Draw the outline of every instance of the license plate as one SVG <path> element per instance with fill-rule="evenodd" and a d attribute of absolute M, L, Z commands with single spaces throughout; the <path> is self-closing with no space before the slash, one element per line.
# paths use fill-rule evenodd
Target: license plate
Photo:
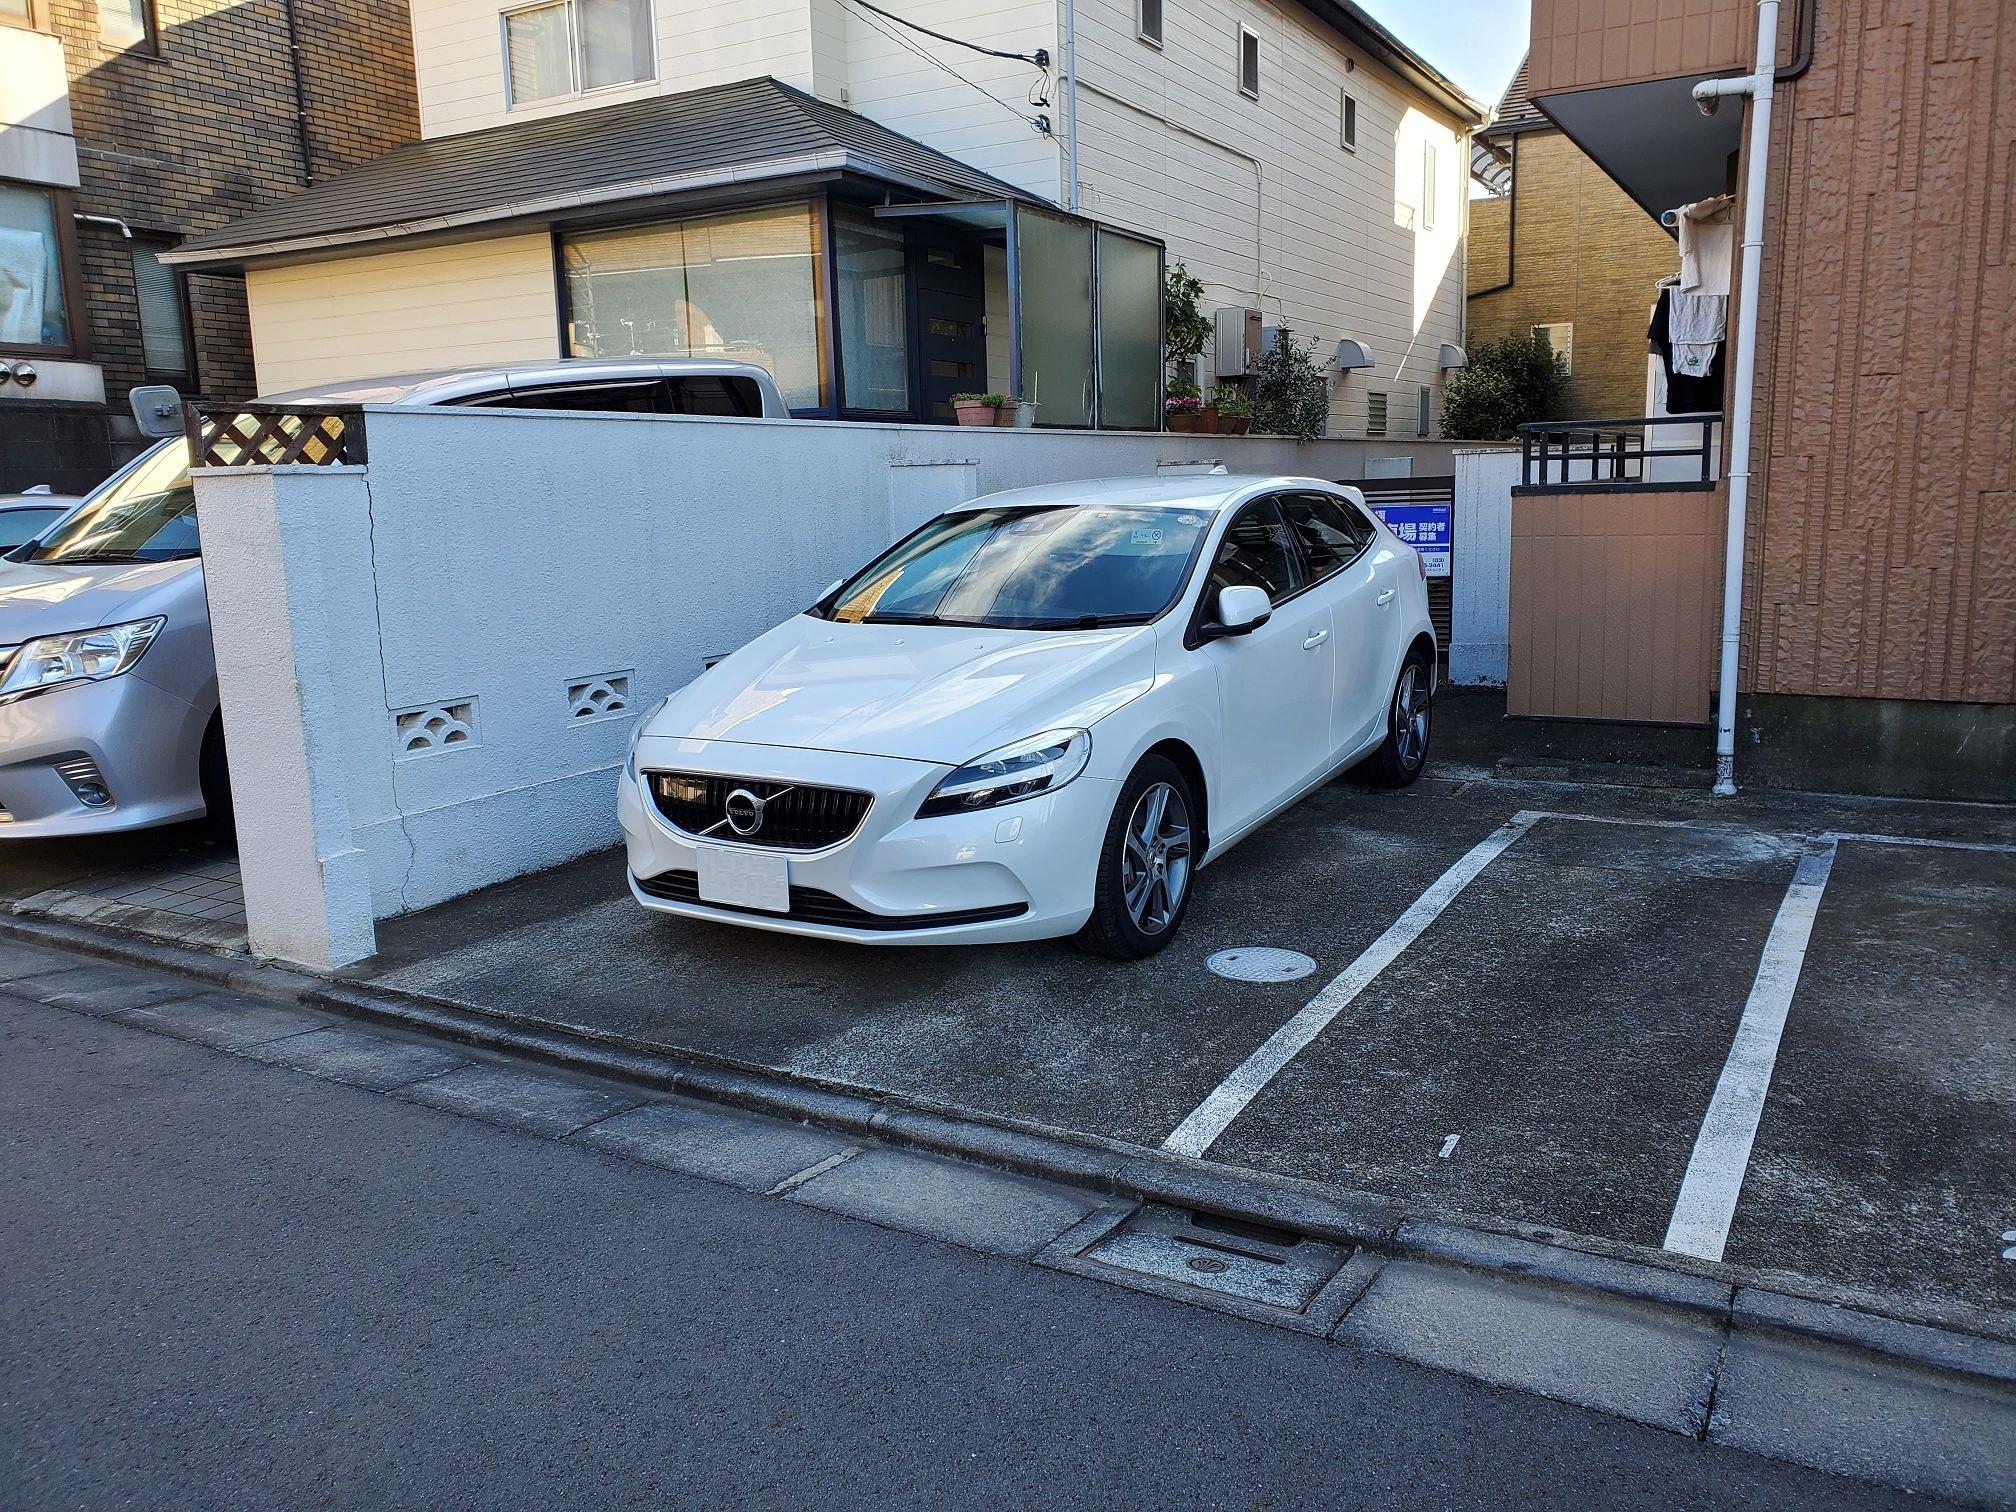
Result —
<path fill-rule="evenodd" d="M 788 858 L 764 851 L 705 845 L 698 848 L 698 893 L 703 902 L 758 909 L 779 914 L 790 912 Z"/>

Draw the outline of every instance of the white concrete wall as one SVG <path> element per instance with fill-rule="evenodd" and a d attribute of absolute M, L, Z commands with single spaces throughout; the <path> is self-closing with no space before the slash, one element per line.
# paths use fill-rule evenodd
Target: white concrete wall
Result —
<path fill-rule="evenodd" d="M 382 252 L 332 261 L 248 270 L 245 277 L 259 391 L 277 393 L 335 381 L 434 368 L 557 358 L 560 351 L 551 239 L 543 233 Z"/>
<path fill-rule="evenodd" d="M 1362 477 L 1372 449 L 1361 443 L 1135 434 L 375 408 L 367 413 L 369 468 L 337 475 L 309 468 L 197 475 L 227 734 L 245 843 L 252 942 L 258 952 L 324 965 L 368 951 L 372 919 L 422 907 L 614 843 L 613 783 L 634 717 L 722 655 L 795 612 L 925 517 L 976 493 L 1060 479 L 1152 472 L 1158 463 L 1221 459 L 1234 470 Z M 398 711 L 467 704 L 471 738 L 421 754 L 402 754 L 394 737 Z M 567 685 L 616 672 L 630 676 L 630 709 L 604 720 L 570 719 Z M 1420 447 L 1416 472 L 1446 471 L 1450 448 Z"/>
<path fill-rule="evenodd" d="M 1454 454 L 1455 491 L 1452 554 L 1452 630 L 1449 651 L 1449 678 L 1455 684 L 1503 687 L 1507 678 L 1509 651 L 1509 602 L 1511 490 L 1520 480 L 1520 453 L 1515 449 L 1461 449 Z"/>
<path fill-rule="evenodd" d="M 1160 238 L 1205 283 L 1208 306 L 1260 307 L 1268 325 L 1285 321 L 1301 335 L 1319 337 L 1327 354 L 1345 336 L 1368 342 L 1377 366 L 1333 381 L 1331 434 L 1364 436 L 1367 392 L 1388 393 L 1388 435 L 1413 436 L 1419 387 L 1432 388 L 1432 423 L 1439 427 L 1442 375 L 1437 366 L 1440 343 L 1463 340 L 1466 153 L 1462 125 L 1299 7 L 1258 0 L 1168 0 L 1160 49 L 1138 40 L 1134 0 L 1085 0 L 1077 6 L 1082 210 L 1097 219 Z M 1256 102 L 1236 87 L 1237 38 L 1242 23 L 1261 38 L 1261 91 Z M 1424 150 L 1432 144 L 1438 155 L 1432 231 L 1422 214 Z M 1342 90 L 1357 100 L 1356 151 L 1340 146 Z"/>
<path fill-rule="evenodd" d="M 54 35 L 0 25 L 0 178 L 73 188 L 79 185 L 78 157 L 67 90 L 67 78 L 62 41 Z"/>

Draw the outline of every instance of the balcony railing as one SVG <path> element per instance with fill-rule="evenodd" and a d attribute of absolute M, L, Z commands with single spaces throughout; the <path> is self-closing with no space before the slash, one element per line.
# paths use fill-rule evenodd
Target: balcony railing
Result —
<path fill-rule="evenodd" d="M 1691 415 L 1534 422 L 1519 426 L 1523 487 L 1564 490 L 1712 488 L 1719 472 L 1722 415 L 1717 412 Z"/>

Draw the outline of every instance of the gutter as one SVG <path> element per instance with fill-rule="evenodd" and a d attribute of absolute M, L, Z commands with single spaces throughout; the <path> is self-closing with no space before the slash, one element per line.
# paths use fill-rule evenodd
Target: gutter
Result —
<path fill-rule="evenodd" d="M 1446 109 L 1473 127 L 1481 127 L 1489 121 L 1489 110 L 1463 92 L 1461 88 L 1422 59 L 1351 0 L 1302 0 L 1303 7 L 1361 48 L 1365 52 L 1431 96 Z"/>
<path fill-rule="evenodd" d="M 278 239 L 205 247 L 182 246 L 160 255 L 164 263 L 196 267 L 217 267 L 288 254 L 331 250 L 602 206 L 625 201 L 817 173 L 853 172 L 936 198 L 971 198 L 946 184 L 844 149 L 696 173 L 669 174 L 586 190 L 501 203 L 463 212 Z M 1020 190 L 999 197 L 1024 198 Z"/>

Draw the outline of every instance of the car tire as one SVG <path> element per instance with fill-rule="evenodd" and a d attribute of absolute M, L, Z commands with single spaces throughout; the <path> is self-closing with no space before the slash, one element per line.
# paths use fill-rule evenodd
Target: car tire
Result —
<path fill-rule="evenodd" d="M 1136 960 L 1156 954 L 1170 943 L 1180 927 L 1194 889 L 1197 798 L 1189 778 L 1173 762 L 1153 755 L 1143 758 L 1123 785 L 1100 848 L 1092 914 L 1077 939 L 1087 952 L 1115 959 Z"/>
<path fill-rule="evenodd" d="M 1384 741 L 1359 769 L 1368 781 L 1380 787 L 1399 788 L 1412 784 L 1425 768 L 1432 728 L 1434 669 L 1430 659 L 1417 649 L 1410 652 L 1399 673 L 1387 707 L 1387 733 Z"/>
<path fill-rule="evenodd" d="M 211 836 L 219 840 L 229 840 L 236 833 L 221 716 L 213 716 L 204 734 L 199 757 L 199 784 L 206 807 L 204 823 Z"/>

